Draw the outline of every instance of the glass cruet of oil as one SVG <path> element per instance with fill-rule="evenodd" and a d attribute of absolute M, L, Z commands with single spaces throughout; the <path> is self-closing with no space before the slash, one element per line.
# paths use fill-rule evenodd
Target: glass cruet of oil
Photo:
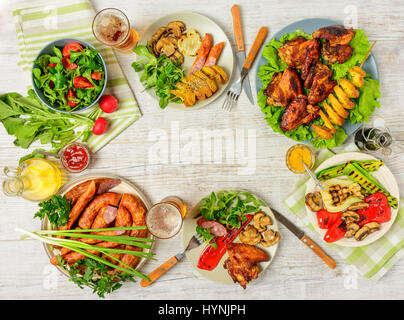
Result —
<path fill-rule="evenodd" d="M 58 166 L 49 160 L 38 158 L 33 158 L 24 161 L 18 168 L 6 167 L 3 170 L 6 177 L 3 182 L 2 186 L 4 194 L 7 196 L 19 196 L 32 201 L 41 201 L 49 198 L 56 193 L 63 183 L 62 172 Z"/>

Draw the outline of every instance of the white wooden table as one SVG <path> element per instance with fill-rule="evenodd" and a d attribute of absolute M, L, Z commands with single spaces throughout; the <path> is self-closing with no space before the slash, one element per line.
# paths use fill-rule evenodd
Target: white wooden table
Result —
<path fill-rule="evenodd" d="M 117 55 L 134 92 L 144 116 L 96 155 L 96 163 L 87 173 L 109 173 L 126 177 L 142 189 L 153 203 L 169 195 L 179 195 L 191 207 L 212 190 L 231 188 L 247 189 L 259 195 L 272 206 L 281 210 L 294 222 L 300 223 L 280 202 L 299 178 L 287 170 L 284 162 L 285 152 L 294 142 L 271 131 L 257 105 L 253 107 L 243 93 L 237 108 L 231 115 L 220 112 L 223 96 L 206 108 L 188 112 L 180 112 L 172 109 L 160 110 L 155 101 L 142 89 L 137 75 L 130 66 L 134 56 Z M 370 298 L 375 299 L 404 299 L 404 260 L 400 261 L 377 284 L 358 276 L 356 286 L 352 284 L 352 271 L 332 249 L 325 249 L 337 262 L 337 269 L 331 270 L 281 225 L 281 240 L 279 250 L 272 264 L 262 277 L 244 290 L 237 285 L 220 285 L 204 279 L 195 272 L 188 261 L 184 260 L 153 285 L 145 289 L 134 283 L 125 284 L 117 293 L 110 295 L 109 299 L 317 299 L 323 298 L 342 299 Z M 52 268 L 41 244 L 34 240 L 21 241 L 13 228 L 19 226 L 34 230 L 40 228 L 40 221 L 32 218 L 37 205 L 19 198 L 9 198 L 0 193 L 0 298 L 37 299 L 96 299 L 89 289 L 81 290 Z M 401 188 L 404 187 L 404 155 L 398 151 L 399 144 L 404 142 L 404 111 L 402 99 L 404 99 L 404 8 L 402 1 L 368 1 L 355 1 L 358 14 L 358 26 L 365 30 L 370 40 L 378 40 L 374 52 L 381 74 L 382 109 L 375 112 L 385 119 L 396 141 L 394 153 L 386 162 L 396 177 Z M 204 160 L 202 146 L 199 164 L 184 164 L 172 157 L 167 164 L 150 164 L 148 153 L 154 143 L 149 136 L 153 129 L 165 130 L 171 143 L 170 126 L 178 124 L 181 132 L 193 130 L 201 135 L 202 130 L 230 129 L 233 134 L 240 128 L 246 135 L 249 128 L 256 131 L 256 169 L 252 174 L 240 175 L 237 171 L 245 166 L 237 156 L 233 164 Z M 246 46 L 250 48 L 259 27 L 265 25 L 271 30 L 267 40 L 281 28 L 294 21 L 306 18 L 321 17 L 342 21 L 353 2 L 348 0 L 326 2 L 321 0 L 291 1 L 240 0 Z M 230 11 L 233 1 L 206 0 L 202 2 L 182 0 L 168 2 L 163 0 L 141 1 L 98 1 L 92 1 L 96 9 L 115 6 L 127 13 L 136 29 L 141 33 L 157 18 L 175 11 L 192 10 L 206 15 L 218 23 L 233 42 L 232 21 Z M 17 64 L 18 56 L 16 36 L 10 11 L 11 0 L 0 0 L 0 93 L 15 91 L 25 94 L 25 85 L 20 80 L 20 70 Z M 26 151 L 13 146 L 12 139 L 0 125 L 0 166 L 14 165 Z M 159 262 L 147 262 L 143 271 L 148 273 L 181 249 L 181 235 L 175 238 L 157 242 L 155 250 Z M 255 90 L 255 67 L 250 76 L 253 93 Z M 320 244 L 322 239 L 306 229 L 306 232 Z M 181 139 L 181 144 L 189 142 Z"/>

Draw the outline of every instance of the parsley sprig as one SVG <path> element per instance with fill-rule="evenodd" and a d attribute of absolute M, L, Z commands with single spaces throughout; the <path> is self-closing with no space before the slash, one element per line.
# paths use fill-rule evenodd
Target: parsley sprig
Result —
<path fill-rule="evenodd" d="M 51 225 L 55 227 L 64 226 L 68 222 L 71 209 L 71 204 L 69 200 L 64 196 L 58 195 L 56 194 L 50 199 L 39 203 L 40 210 L 34 215 L 34 219 L 38 217 L 42 220 L 47 216 L 49 220 Z"/>

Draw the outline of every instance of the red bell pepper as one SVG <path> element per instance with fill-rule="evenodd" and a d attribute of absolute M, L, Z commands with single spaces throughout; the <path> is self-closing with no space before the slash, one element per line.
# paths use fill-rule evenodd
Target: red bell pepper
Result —
<path fill-rule="evenodd" d="M 317 212 L 317 219 L 319 228 L 324 229 L 329 229 L 336 221 L 340 219 L 342 212 L 335 212 L 335 213 L 327 211 L 328 210 L 322 209 Z"/>
<path fill-rule="evenodd" d="M 100 72 L 95 72 L 91 73 L 91 78 L 94 80 L 101 80 L 102 78 L 102 76 Z"/>
<path fill-rule="evenodd" d="M 359 225 L 362 226 L 368 223 L 373 222 L 384 223 L 390 221 L 391 217 L 391 210 L 388 204 L 388 199 L 384 194 L 380 193 L 376 193 L 369 196 L 364 199 L 365 202 L 369 203 L 369 208 L 363 209 L 357 211 L 361 217 L 361 221 Z"/>
<path fill-rule="evenodd" d="M 67 105 L 71 106 L 72 107 L 78 106 L 77 105 L 78 103 L 70 99 L 72 98 L 77 99 L 76 93 L 71 89 L 70 90 L 69 88 L 68 93 L 66 96 Z"/>
<path fill-rule="evenodd" d="M 328 229 L 324 237 L 324 240 L 329 243 L 337 241 L 344 237 L 344 236 L 346 232 L 346 225 L 344 221 L 339 217 L 335 223 Z"/>
<path fill-rule="evenodd" d="M 94 86 L 86 77 L 82 76 L 77 76 L 76 78 L 75 76 L 73 83 L 74 87 L 82 89 L 89 88 L 95 87 Z"/>

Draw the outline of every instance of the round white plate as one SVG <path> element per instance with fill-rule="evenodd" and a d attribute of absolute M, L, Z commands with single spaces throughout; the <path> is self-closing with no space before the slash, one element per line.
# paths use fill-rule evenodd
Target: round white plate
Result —
<path fill-rule="evenodd" d="M 137 196 L 143 203 L 147 210 L 151 207 L 151 203 L 143 193 L 142 191 L 141 191 L 130 182 L 118 176 L 105 174 L 100 175 L 87 175 L 79 177 L 68 182 L 64 185 L 58 190 L 57 194 L 64 195 L 69 191 L 75 186 L 86 181 L 95 179 L 104 178 L 118 179 L 121 180 L 121 183 L 115 187 L 109 190 L 108 192 L 125 193 L 131 194 Z M 59 253 L 59 249 L 54 249 L 51 245 L 44 243 L 44 247 L 46 252 L 50 259 Z M 45 217 L 42 222 L 41 229 L 44 230 L 50 230 L 51 226 L 47 217 Z M 140 270 L 148 259 L 142 258 L 138 264 L 135 268 L 135 270 Z M 69 276 L 69 274 L 66 270 L 59 266 L 56 266 L 61 272 L 67 276 Z M 147 233 L 149 238 L 154 239 L 151 233 Z M 151 252 L 153 248 L 153 243 L 151 249 L 143 249 L 146 251 Z"/>
<path fill-rule="evenodd" d="M 231 43 L 222 29 L 217 24 L 207 17 L 197 13 L 191 12 L 177 12 L 162 17 L 157 20 L 147 28 L 147 30 L 141 35 L 139 43 L 141 45 L 147 45 L 147 42 L 160 27 L 165 26 L 170 22 L 175 21 L 181 21 L 185 24 L 187 29 L 196 29 L 203 38 L 206 33 L 211 34 L 213 39 L 213 46 L 220 42 L 225 42 L 225 44 L 217 64 L 224 69 L 228 76 L 229 81 L 224 85 L 218 84 L 219 88 L 217 92 L 213 94 L 210 98 L 196 102 L 195 106 L 187 107 L 183 104 L 169 103 L 168 106 L 180 110 L 187 110 L 198 109 L 211 103 L 219 97 L 228 85 L 232 75 L 234 64 L 234 55 Z M 196 57 L 192 57 L 184 55 L 184 62 L 182 66 L 187 76 Z M 157 101 L 159 101 L 159 99 L 152 88 L 146 91 Z M 136 57 L 136 61 L 140 61 L 143 57 Z"/>
<path fill-rule="evenodd" d="M 340 246 L 351 247 L 358 247 L 370 244 L 383 236 L 391 227 L 397 215 L 398 209 L 391 209 L 391 221 L 381 224 L 381 228 L 380 230 L 369 235 L 363 241 L 358 241 L 353 238 L 343 238 L 333 243 Z M 376 158 L 367 154 L 356 152 L 349 152 L 336 155 L 326 160 L 317 168 L 316 172 L 334 165 L 341 164 L 351 160 L 377 160 Z M 373 177 L 379 181 L 390 193 L 399 200 L 399 189 L 396 180 L 390 170 L 384 165 L 376 171 L 371 173 Z M 317 222 L 316 212 L 313 212 L 306 204 L 306 210 L 309 218 L 316 231 L 324 238 L 326 231 L 325 229 L 320 229 Z M 315 191 L 315 184 L 312 178 L 306 183 L 306 194 Z"/>
<path fill-rule="evenodd" d="M 204 277 L 212 281 L 225 284 L 235 284 L 227 271 L 223 266 L 224 261 L 228 258 L 228 254 L 225 253 L 215 269 L 211 271 L 200 269 L 197 267 L 199 258 L 201 254 L 207 245 L 204 244 L 187 252 L 186 257 L 193 267 L 196 270 Z M 196 233 L 197 219 L 194 218 L 200 213 L 199 207 L 203 204 L 202 200 L 192 208 L 184 222 L 183 235 L 182 239 L 183 241 L 183 248 L 185 249 L 193 235 Z M 272 262 L 275 256 L 279 243 L 279 242 L 269 247 L 264 247 L 260 244 L 256 246 L 267 252 L 270 257 L 269 261 L 259 263 L 259 275 L 258 279 L 253 280 L 250 285 L 259 279 Z M 279 231 L 276 219 L 271 210 L 268 206 L 261 206 L 260 210 L 269 216 L 272 221 L 272 225 L 268 227 L 274 231 L 280 232 Z M 234 241 L 234 243 L 239 243 L 241 242 L 238 237 Z M 254 195 L 257 199 L 262 200 L 255 195 Z"/>

